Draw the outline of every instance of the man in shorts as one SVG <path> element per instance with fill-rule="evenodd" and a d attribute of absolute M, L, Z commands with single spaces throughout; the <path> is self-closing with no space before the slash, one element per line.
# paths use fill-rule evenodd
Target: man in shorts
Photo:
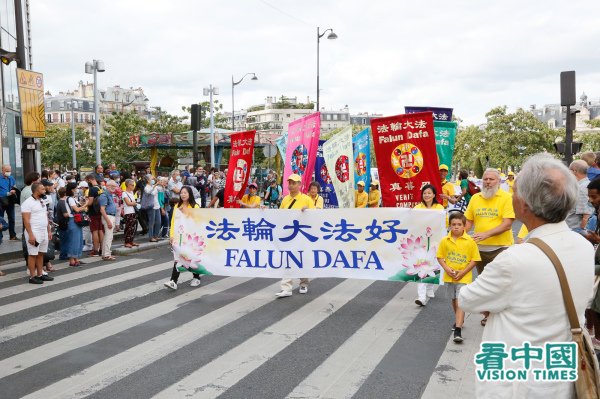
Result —
<path fill-rule="evenodd" d="M 25 239 L 27 247 L 28 253 L 27 265 L 29 273 L 29 283 L 34 284 L 42 284 L 46 281 L 54 281 L 52 277 L 43 274 L 43 265 L 44 255 L 47 251 L 50 234 L 50 225 L 48 219 L 47 208 L 44 201 L 45 197 L 45 187 L 40 183 L 33 183 L 31 187 L 33 195 L 21 204 L 21 210 L 25 234 Z"/>

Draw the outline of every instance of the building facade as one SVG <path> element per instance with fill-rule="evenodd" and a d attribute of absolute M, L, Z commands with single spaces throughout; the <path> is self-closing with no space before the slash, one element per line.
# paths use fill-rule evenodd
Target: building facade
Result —
<path fill-rule="evenodd" d="M 365 113 L 359 113 L 354 115 L 350 115 L 350 124 L 353 125 L 357 125 L 366 127 L 370 127 L 370 123 L 371 119 L 379 118 L 383 117 L 383 114 L 370 114 L 367 112 L 363 112 Z"/>
<path fill-rule="evenodd" d="M 590 130 L 590 127 L 586 123 L 587 120 L 600 119 L 600 100 L 591 101 L 585 93 L 581 94 L 579 103 L 571 107 L 571 112 L 577 111 L 575 118 L 575 123 L 574 130 Z M 551 128 L 562 128 L 566 127 L 566 107 L 564 107 L 559 104 L 547 104 L 540 108 L 535 105 L 530 105 L 530 110 L 538 120 L 546 124 Z"/>
<path fill-rule="evenodd" d="M 1 94 L 0 99 L 0 165 L 6 164 L 10 165 L 18 186 L 22 186 L 24 174 L 21 122 L 20 105 L 16 73 L 17 63 L 13 61 L 7 65 L 0 63 Z M 17 52 L 17 35 L 15 9 L 15 0 L 0 0 L 0 48 L 5 51 L 12 52 Z M 29 5 L 29 1 L 22 1 L 21 5 L 24 25 L 25 60 L 23 64 L 28 69 L 32 69 Z M 40 162 L 38 150 L 35 163 L 39 166 Z"/>
<path fill-rule="evenodd" d="M 271 144 L 280 137 L 283 132 L 287 130 L 289 123 L 312 113 L 314 113 L 314 106 L 307 97 L 307 103 L 299 103 L 297 97 L 287 97 L 283 96 L 279 98 L 271 97 L 267 97 L 264 104 L 251 107 L 247 109 L 246 120 L 246 130 L 257 130 L 256 142 L 263 144 Z"/>
<path fill-rule="evenodd" d="M 347 104 L 344 108 L 337 111 L 321 109 L 320 114 L 321 112 L 321 132 L 324 133 L 340 128 L 348 126 L 351 124 L 350 120 L 350 116 Z"/>

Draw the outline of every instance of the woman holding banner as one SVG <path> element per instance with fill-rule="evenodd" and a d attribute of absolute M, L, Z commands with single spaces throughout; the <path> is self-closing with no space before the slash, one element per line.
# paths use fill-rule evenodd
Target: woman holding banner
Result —
<path fill-rule="evenodd" d="M 178 213 L 180 212 L 185 215 L 189 209 L 200 208 L 198 204 L 195 201 L 191 187 L 187 186 L 183 186 L 179 194 L 179 202 L 175 204 L 173 211 L 173 215 L 171 219 L 170 236 L 171 245 L 175 246 L 175 230 L 174 226 L 176 217 L 178 217 Z M 180 273 L 177 267 L 178 263 L 176 259 L 173 266 L 171 278 L 169 281 L 164 283 L 164 286 L 173 290 L 177 290 L 177 283 Z M 193 278 L 189 284 L 193 287 L 200 286 L 201 282 L 199 274 L 192 271 L 192 269 L 187 269 L 193 272 Z"/>
<path fill-rule="evenodd" d="M 428 184 L 421 189 L 421 203 L 416 205 L 414 209 L 444 210 L 444 206 L 437 201 L 437 192 L 435 186 Z M 415 301 L 416 304 L 420 306 L 425 306 L 429 299 L 434 297 L 435 293 L 434 288 L 435 284 L 419 283 L 418 286 L 418 297 Z"/>
<path fill-rule="evenodd" d="M 321 189 L 320 185 L 315 181 L 314 181 L 310 183 L 308 191 L 308 195 L 314 203 L 314 207 L 317 209 L 323 209 L 323 202 L 324 204 L 323 198 L 318 194 Z"/>

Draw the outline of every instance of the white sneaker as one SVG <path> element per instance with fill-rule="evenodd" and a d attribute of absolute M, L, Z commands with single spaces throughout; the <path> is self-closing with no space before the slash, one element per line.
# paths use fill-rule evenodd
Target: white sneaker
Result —
<path fill-rule="evenodd" d="M 177 290 L 177 285 L 174 281 L 170 280 L 169 281 L 164 283 L 164 286 L 173 290 Z"/>
<path fill-rule="evenodd" d="M 82 249 L 82 251 L 87 252 L 87 251 L 91 251 L 93 248 L 93 246 L 91 245 L 84 245 Z"/>
<path fill-rule="evenodd" d="M 195 287 L 197 287 L 201 285 L 201 280 L 198 278 L 193 278 L 190 283 L 190 286 Z"/>
<path fill-rule="evenodd" d="M 425 306 L 427 302 L 427 299 L 425 298 L 419 298 L 415 300 L 415 303 L 420 306 Z"/>
<path fill-rule="evenodd" d="M 435 296 L 435 291 L 431 290 L 433 291 L 428 291 L 427 293 L 427 297 L 430 298 L 434 298 Z"/>
<path fill-rule="evenodd" d="M 308 291 L 308 287 L 306 286 L 300 286 L 299 291 L 300 294 L 306 294 Z"/>
<path fill-rule="evenodd" d="M 287 291 L 283 290 L 274 295 L 279 298 L 289 297 L 292 296 L 292 292 L 291 291 Z"/>

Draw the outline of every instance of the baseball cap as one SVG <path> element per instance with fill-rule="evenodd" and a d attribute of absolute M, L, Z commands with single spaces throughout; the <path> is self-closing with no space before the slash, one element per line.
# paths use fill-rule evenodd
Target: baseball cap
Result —
<path fill-rule="evenodd" d="M 289 181 L 291 180 L 297 182 L 301 182 L 302 179 L 301 178 L 298 174 L 292 174 L 288 176 L 287 180 Z"/>
<path fill-rule="evenodd" d="M 509 171 L 508 174 L 508 176 L 515 176 L 515 173 L 511 171 Z"/>
<path fill-rule="evenodd" d="M 439 170 L 443 170 L 448 171 L 449 169 L 447 165 L 443 164 L 442 163 L 439 167 Z"/>
<path fill-rule="evenodd" d="M 87 182 L 83 181 L 80 181 L 78 187 L 88 188 L 89 187 Z"/>
<path fill-rule="evenodd" d="M 251 183 L 247 186 L 250 188 L 257 188 L 257 185 L 255 183 Z"/>
<path fill-rule="evenodd" d="M 365 186 L 365 182 L 361 180 L 362 181 L 358 181 L 357 185 L 364 186 Z"/>
<path fill-rule="evenodd" d="M 42 179 L 41 182 L 42 185 L 45 186 L 53 186 L 54 184 L 54 183 L 47 179 Z"/>
<path fill-rule="evenodd" d="M 379 186 L 379 181 L 377 180 L 372 180 L 371 185 L 375 185 Z"/>

